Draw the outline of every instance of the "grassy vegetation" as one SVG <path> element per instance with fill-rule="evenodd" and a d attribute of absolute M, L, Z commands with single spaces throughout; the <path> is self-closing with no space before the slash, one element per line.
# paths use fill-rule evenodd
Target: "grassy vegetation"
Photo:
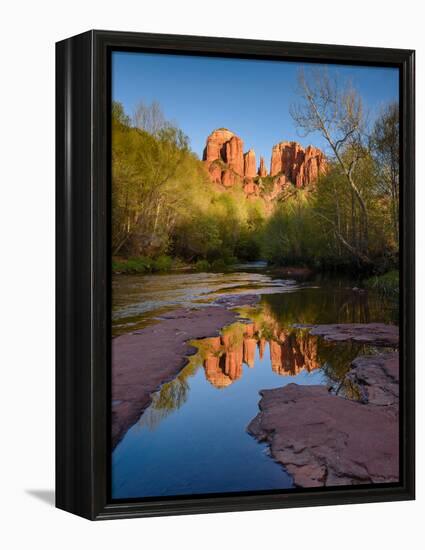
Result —
<path fill-rule="evenodd" d="M 398 297 L 400 291 L 399 282 L 399 273 L 397 270 L 393 270 L 379 276 L 375 276 L 366 280 L 364 284 L 366 288 L 376 290 L 381 294 L 385 296 L 394 297 Z"/>
<path fill-rule="evenodd" d="M 112 260 L 112 269 L 114 273 L 135 274 L 157 273 L 162 272 L 167 272 L 171 270 L 173 266 L 173 260 L 170 256 L 162 255 L 156 258 L 150 258 L 146 256 L 134 257 L 127 259 Z"/>

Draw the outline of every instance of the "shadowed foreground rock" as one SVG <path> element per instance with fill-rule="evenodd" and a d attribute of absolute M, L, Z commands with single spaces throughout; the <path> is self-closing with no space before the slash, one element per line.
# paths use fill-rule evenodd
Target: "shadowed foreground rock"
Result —
<path fill-rule="evenodd" d="M 353 401 L 331 394 L 326 386 L 305 386 L 290 384 L 285 387 L 261 391 L 260 412 L 248 426 L 248 431 L 260 441 L 266 441 L 270 446 L 271 455 L 293 476 L 295 485 L 302 487 L 327 486 L 392 482 L 397 482 L 399 477 L 399 446 L 398 383 L 399 357 L 397 351 L 376 356 L 359 357 L 352 364 L 352 368 L 347 375 L 352 383 L 361 388 L 361 401 Z"/>
<path fill-rule="evenodd" d="M 198 309 L 178 309 L 161 316 L 159 323 L 150 327 L 117 337 L 112 340 L 112 443 L 113 449 L 133 424 L 137 422 L 141 414 L 151 403 L 153 393 L 164 383 L 174 378 L 187 363 L 187 356 L 192 355 L 198 351 L 188 341 L 217 335 L 222 328 L 238 319 L 237 313 L 228 309 L 240 305 L 255 304 L 259 297 L 252 295 L 226 296 L 220 299 L 220 305 Z"/>

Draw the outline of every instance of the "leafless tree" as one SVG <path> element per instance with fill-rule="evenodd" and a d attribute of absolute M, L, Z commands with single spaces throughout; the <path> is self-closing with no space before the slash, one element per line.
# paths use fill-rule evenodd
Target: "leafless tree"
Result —
<path fill-rule="evenodd" d="M 133 123 L 134 127 L 147 132 L 153 135 L 156 135 L 167 126 L 167 124 L 159 103 L 154 100 L 149 106 L 142 101 L 140 101 L 134 111 L 133 116 Z"/>
<path fill-rule="evenodd" d="M 378 180 L 381 192 L 390 197 L 391 203 L 391 210 L 394 239 L 397 244 L 399 240 L 399 106 L 397 102 L 393 102 L 383 109 L 375 122 L 371 138 L 371 146 L 373 154 L 377 161 Z"/>
<path fill-rule="evenodd" d="M 326 70 L 317 69 L 309 72 L 307 77 L 302 69 L 298 75 L 298 92 L 302 102 L 291 106 L 290 113 L 303 136 L 317 131 L 326 140 L 332 155 L 340 166 L 345 177 L 359 206 L 361 213 L 362 238 L 357 247 L 349 244 L 335 225 L 335 232 L 340 242 L 364 263 L 371 262 L 367 256 L 368 244 L 368 209 L 360 187 L 355 178 L 354 171 L 359 161 L 365 154 L 364 137 L 365 120 L 361 99 L 357 92 L 348 84 L 340 88 L 337 78 L 331 78 Z"/>

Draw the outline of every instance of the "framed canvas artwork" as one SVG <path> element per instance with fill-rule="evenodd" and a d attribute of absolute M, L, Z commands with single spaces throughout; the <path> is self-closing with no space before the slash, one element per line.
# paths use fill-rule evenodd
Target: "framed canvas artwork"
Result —
<path fill-rule="evenodd" d="M 57 507 L 90 519 L 100 519 L 414 499 L 414 52 L 405 50 L 99 31 L 91 31 L 57 43 L 57 487 Z"/>

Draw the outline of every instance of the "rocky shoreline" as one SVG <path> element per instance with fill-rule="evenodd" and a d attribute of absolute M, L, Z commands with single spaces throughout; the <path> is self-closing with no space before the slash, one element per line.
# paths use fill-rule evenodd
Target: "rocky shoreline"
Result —
<path fill-rule="evenodd" d="M 175 378 L 188 362 L 187 357 L 196 353 L 197 349 L 190 345 L 189 341 L 218 335 L 221 329 L 239 318 L 237 312 L 231 309 L 243 305 L 254 305 L 260 300 L 258 295 L 232 295 L 221 297 L 212 305 L 196 309 L 179 308 L 159 317 L 159 323 L 137 331 L 116 337 L 112 341 L 112 448 L 116 447 L 130 427 L 136 423 L 142 413 L 151 403 L 153 394 L 162 384 Z"/>
<path fill-rule="evenodd" d="M 251 422 L 246 430 L 258 440 L 269 443 L 271 456 L 285 467 L 293 477 L 296 486 L 307 487 L 397 482 L 399 477 L 399 355 L 397 351 L 357 357 L 352 363 L 346 379 L 357 391 L 358 399 L 354 400 L 331 392 L 326 386 L 304 386 L 292 384 L 276 389 L 261 391 L 260 412 Z M 398 327 L 378 323 L 368 324 L 317 325 L 311 328 L 311 333 L 333 341 L 353 341 L 379 346 L 398 347 Z"/>

